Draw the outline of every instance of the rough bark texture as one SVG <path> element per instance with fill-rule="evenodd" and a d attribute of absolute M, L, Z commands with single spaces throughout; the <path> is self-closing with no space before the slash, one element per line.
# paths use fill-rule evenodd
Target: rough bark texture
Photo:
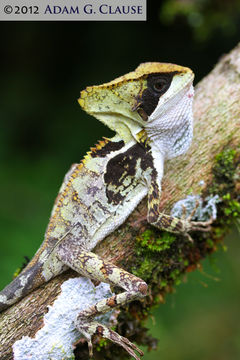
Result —
<path fill-rule="evenodd" d="M 119 320 L 118 331 L 141 344 L 147 344 L 150 348 L 154 346 L 154 340 L 147 337 L 141 322 L 146 316 L 146 308 L 161 301 L 165 293 L 170 291 L 181 274 L 188 272 L 199 266 L 199 261 L 209 253 L 216 250 L 217 244 L 228 230 L 234 220 L 240 216 L 238 197 L 240 186 L 239 174 L 240 115 L 240 46 L 238 46 L 228 55 L 223 57 L 211 73 L 197 85 L 194 106 L 194 114 L 195 122 L 193 143 L 187 154 L 166 163 L 162 197 L 161 211 L 168 212 L 175 202 L 190 193 L 206 195 L 218 193 L 222 197 L 222 201 L 218 206 L 218 217 L 209 234 L 193 233 L 194 245 L 181 236 L 175 237 L 173 242 L 169 242 L 169 246 L 164 247 L 163 243 L 169 241 L 166 235 L 150 227 L 146 222 L 146 200 L 142 202 L 122 227 L 109 236 L 97 247 L 96 252 L 130 271 L 142 276 L 149 283 L 149 294 L 145 301 L 129 305 L 127 311 L 122 311 Z M 46 284 L 0 315 L 0 358 L 4 360 L 13 359 L 11 345 L 24 335 L 33 336 L 42 325 L 42 319 L 48 305 L 52 304 L 59 293 L 61 283 L 71 276 L 77 276 L 75 272 L 69 271 Z M 95 352 L 95 359 L 120 359 L 125 357 L 118 347 L 115 357 L 115 345 L 108 344 L 101 347 L 101 351 Z M 80 343 L 76 350 L 76 359 L 88 359 L 86 344 Z M 155 238 L 162 239 L 157 252 L 153 246 Z M 151 266 L 143 268 L 143 263 L 147 259 L 152 259 Z M 204 180 L 205 186 L 200 185 L 200 180 Z"/>

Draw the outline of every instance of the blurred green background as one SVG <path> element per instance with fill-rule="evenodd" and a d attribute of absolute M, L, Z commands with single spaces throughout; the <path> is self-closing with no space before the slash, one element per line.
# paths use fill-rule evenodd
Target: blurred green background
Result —
<path fill-rule="evenodd" d="M 111 132 L 95 120 L 82 112 L 77 102 L 79 91 L 88 85 L 103 83 L 132 70 L 141 62 L 150 61 L 172 62 L 191 67 L 196 74 L 196 83 L 213 68 L 219 57 L 228 52 L 238 43 L 240 32 L 240 0 L 170 0 L 158 1 L 148 0 L 148 22 L 4 22 L 0 24 L 2 49 L 0 75 L 1 114 L 0 129 L 0 273 L 0 288 L 10 281 L 15 270 L 23 263 L 25 254 L 31 258 L 38 248 L 43 238 L 53 202 L 64 175 L 72 163 L 78 162 L 87 150 L 102 136 L 110 136 Z M 239 254 L 238 240 L 240 235 L 235 231 L 230 238 L 226 240 L 229 250 L 225 252 L 220 251 L 204 262 L 204 273 L 196 272 L 189 275 L 186 282 L 177 287 L 176 293 L 168 296 L 166 304 L 154 310 L 155 326 L 150 320 L 151 333 L 160 339 L 158 352 L 147 354 L 143 359 L 202 359 L 240 359 L 240 334 L 239 317 L 240 313 Z"/>

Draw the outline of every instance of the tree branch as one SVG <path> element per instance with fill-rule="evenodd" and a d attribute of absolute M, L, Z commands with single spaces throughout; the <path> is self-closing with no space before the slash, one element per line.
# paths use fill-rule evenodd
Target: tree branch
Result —
<path fill-rule="evenodd" d="M 193 144 L 187 154 L 171 161 L 166 164 L 161 205 L 161 211 L 168 212 L 177 200 L 185 198 L 189 193 L 200 194 L 204 197 L 210 194 L 217 194 L 221 196 L 222 201 L 218 206 L 218 218 L 213 224 L 211 232 L 206 234 L 198 233 L 193 233 L 194 245 L 181 236 L 170 237 L 164 233 L 154 229 L 146 223 L 146 201 L 144 200 L 122 226 L 97 246 L 96 252 L 105 258 L 144 278 L 149 283 L 149 294 L 143 302 L 135 302 L 128 307 L 128 311 L 122 312 L 119 318 L 118 331 L 139 342 L 153 346 L 153 341 L 146 334 L 140 325 L 140 321 L 145 317 L 143 310 L 157 302 L 161 302 L 165 293 L 170 291 L 181 274 L 191 271 L 199 265 L 199 261 L 212 251 L 216 250 L 216 243 L 221 240 L 235 219 L 239 218 L 240 213 L 237 201 L 237 194 L 240 188 L 240 151 L 239 147 L 240 139 L 240 46 L 238 46 L 228 55 L 223 57 L 211 73 L 197 85 L 194 106 L 194 113 L 195 123 Z M 13 343 L 25 335 L 33 337 L 43 325 L 43 316 L 48 310 L 48 306 L 52 304 L 61 291 L 60 286 L 67 278 L 79 276 L 72 271 L 68 271 L 41 287 L 1 314 L 0 319 L 0 359 L 5 360 L 13 359 L 12 348 Z M 109 344 L 96 354 L 96 359 L 114 359 L 114 345 Z M 76 359 L 88 359 L 84 344 L 79 344 L 76 351 Z M 122 356 L 118 347 L 118 359 Z"/>

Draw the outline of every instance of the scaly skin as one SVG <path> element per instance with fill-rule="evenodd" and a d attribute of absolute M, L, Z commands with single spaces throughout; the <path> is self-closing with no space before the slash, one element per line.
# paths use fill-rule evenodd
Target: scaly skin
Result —
<path fill-rule="evenodd" d="M 135 345 L 111 330 L 95 321 L 94 316 L 108 311 L 113 308 L 143 297 L 147 292 L 147 285 L 143 280 L 104 260 L 92 252 L 96 244 L 121 225 L 141 200 L 148 194 L 148 221 L 158 228 L 172 232 L 188 234 L 192 229 L 207 231 L 209 223 L 194 223 L 189 219 L 179 219 L 159 213 L 159 208 L 164 159 L 173 157 L 184 153 L 190 145 L 192 134 L 192 122 L 193 74 L 190 69 L 173 64 L 155 63 L 146 63 L 140 65 L 135 71 L 102 85 L 88 87 L 81 92 L 79 102 L 83 109 L 118 133 L 114 138 L 101 140 L 85 157 L 80 164 L 75 164 L 66 175 L 53 209 L 43 244 L 32 260 L 19 276 L 0 293 L 0 311 L 4 310 L 37 287 L 70 267 L 82 275 L 92 279 L 105 282 L 122 287 L 125 292 L 103 300 L 81 312 L 76 319 L 76 328 L 85 335 L 89 345 L 90 354 L 92 354 L 91 336 L 96 333 L 105 337 L 120 345 L 135 359 L 139 359 L 135 352 L 142 353 Z"/>

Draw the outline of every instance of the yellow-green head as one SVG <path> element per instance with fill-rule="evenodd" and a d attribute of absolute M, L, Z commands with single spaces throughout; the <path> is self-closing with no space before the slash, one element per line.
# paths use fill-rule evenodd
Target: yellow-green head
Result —
<path fill-rule="evenodd" d="M 98 119 L 120 135 L 124 140 L 129 141 L 133 136 L 136 140 L 136 134 L 146 127 L 151 116 L 159 106 L 159 102 L 163 110 L 171 105 L 172 100 L 178 94 L 183 94 L 192 84 L 194 76 L 192 71 L 186 67 L 168 63 L 148 62 L 139 65 L 136 70 L 107 83 L 101 85 L 88 87 L 80 93 L 79 103 L 84 110 Z"/>

